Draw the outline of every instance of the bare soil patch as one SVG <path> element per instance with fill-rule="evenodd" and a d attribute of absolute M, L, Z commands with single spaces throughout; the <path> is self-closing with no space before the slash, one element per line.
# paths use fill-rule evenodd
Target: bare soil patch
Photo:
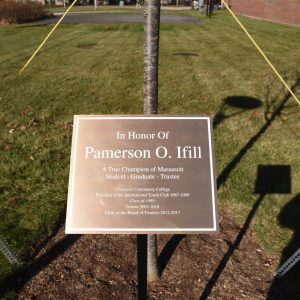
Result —
<path fill-rule="evenodd" d="M 245 234 L 240 245 L 228 259 L 213 286 L 208 283 L 222 261 L 225 254 L 234 242 L 241 228 L 232 221 L 234 219 L 221 212 L 220 233 L 213 235 L 192 235 L 182 236 L 160 235 L 159 239 L 160 262 L 166 265 L 160 281 L 147 287 L 149 299 L 202 299 L 206 298 L 213 299 L 265 299 L 273 279 L 270 268 L 270 260 L 255 240 L 251 228 Z M 19 292 L 19 299 L 136 299 L 138 295 L 137 282 L 137 258 L 136 235 L 85 235 L 83 236 L 72 237 L 73 241 L 70 245 L 61 247 L 61 251 L 54 259 L 27 282 Z M 57 245 L 63 245 L 66 238 L 63 227 L 37 256 L 36 260 L 43 261 L 43 257 L 52 251 L 58 251 Z"/>

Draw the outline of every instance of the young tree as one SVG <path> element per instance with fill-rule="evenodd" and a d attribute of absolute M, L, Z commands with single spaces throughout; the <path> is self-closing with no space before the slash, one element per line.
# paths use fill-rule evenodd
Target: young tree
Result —
<path fill-rule="evenodd" d="M 160 15 L 160 0 L 145 0 L 145 10 L 144 43 L 144 108 L 144 114 L 157 114 L 158 110 L 158 63 L 159 41 Z"/>
<path fill-rule="evenodd" d="M 159 44 L 160 18 L 160 0 L 145 0 L 145 14 L 144 37 L 144 114 L 157 114 L 158 110 L 158 66 Z M 149 282 L 153 282 L 159 278 L 159 275 L 157 259 L 157 235 L 148 235 L 147 242 L 147 277 Z"/>

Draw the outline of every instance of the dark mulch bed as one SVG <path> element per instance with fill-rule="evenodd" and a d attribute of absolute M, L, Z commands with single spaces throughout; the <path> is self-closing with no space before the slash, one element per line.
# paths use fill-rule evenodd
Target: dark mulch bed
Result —
<path fill-rule="evenodd" d="M 239 235 L 242 228 L 234 223 L 232 218 L 221 212 L 220 233 L 213 235 L 193 235 L 181 236 L 159 235 L 160 264 L 165 267 L 160 281 L 147 287 L 149 299 L 210 299 L 266 299 L 273 279 L 270 266 L 270 260 L 262 250 L 256 241 L 250 228 L 243 236 Z M 19 299 L 136 299 L 138 295 L 137 282 L 137 250 L 136 235 L 102 235 L 64 236 L 63 227 L 38 255 L 29 275 L 30 279 L 21 289 L 19 293 Z M 236 241 L 237 236 L 243 239 L 239 245 Z"/>

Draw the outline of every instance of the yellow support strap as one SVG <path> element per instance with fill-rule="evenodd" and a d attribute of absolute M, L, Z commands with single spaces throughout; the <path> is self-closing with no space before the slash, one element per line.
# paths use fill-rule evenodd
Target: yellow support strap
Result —
<path fill-rule="evenodd" d="M 300 102 L 299 100 L 292 90 L 290 88 L 286 82 L 282 77 L 274 66 L 253 38 L 247 30 L 233 12 L 225 1 L 226 0 L 221 0 L 224 5 L 245 33 L 262 56 L 283 84 L 295 100 L 300 106 Z"/>
<path fill-rule="evenodd" d="M 78 0 L 75 0 L 69 7 L 65 12 L 60 19 L 49 33 L 44 40 L 36 50 L 30 58 L 19 72 L 18 75 L 20 75 L 27 67 L 40 50 L 44 44 L 45 44 L 52 34 L 57 28 L 65 17 L 75 4 Z"/>

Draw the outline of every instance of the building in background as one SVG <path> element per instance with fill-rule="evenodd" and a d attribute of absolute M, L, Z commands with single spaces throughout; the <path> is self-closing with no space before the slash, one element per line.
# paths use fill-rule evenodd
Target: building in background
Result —
<path fill-rule="evenodd" d="M 300 0 L 228 0 L 231 6 L 232 10 L 236 13 L 249 16 L 270 20 L 277 22 L 279 22 L 296 25 L 300 25 Z"/>

